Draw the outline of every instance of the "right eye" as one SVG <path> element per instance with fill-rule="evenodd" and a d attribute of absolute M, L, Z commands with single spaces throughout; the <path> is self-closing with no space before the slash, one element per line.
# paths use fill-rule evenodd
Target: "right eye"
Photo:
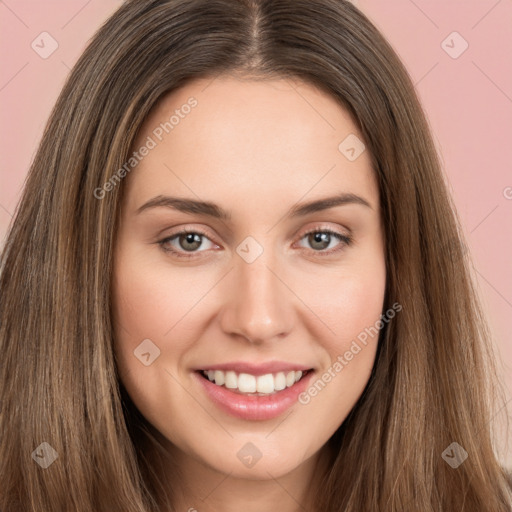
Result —
<path fill-rule="evenodd" d="M 178 257 L 182 257 L 187 258 L 194 257 L 194 254 L 200 252 L 205 252 L 205 250 L 197 250 L 204 246 L 205 239 L 212 245 L 210 247 L 206 247 L 206 251 L 210 248 L 217 247 L 207 236 L 204 232 L 197 230 L 184 230 L 173 234 L 159 241 L 158 243 L 164 252 L 172 253 Z"/>

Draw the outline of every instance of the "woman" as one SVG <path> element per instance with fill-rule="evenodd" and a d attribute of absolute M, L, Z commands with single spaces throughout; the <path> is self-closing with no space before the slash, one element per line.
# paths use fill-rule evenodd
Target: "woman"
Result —
<path fill-rule="evenodd" d="M 0 509 L 5 511 L 74 510 L 80 511 L 257 510 L 402 511 L 511 511 L 511 481 L 493 453 L 490 425 L 498 392 L 488 335 L 470 279 L 456 216 L 443 181 L 432 139 L 412 85 L 400 61 L 372 24 L 350 3 L 339 0 L 151 0 L 127 1 L 99 31 L 73 70 L 53 112 L 37 154 L 2 257 L 0 327 L 2 415 Z"/>

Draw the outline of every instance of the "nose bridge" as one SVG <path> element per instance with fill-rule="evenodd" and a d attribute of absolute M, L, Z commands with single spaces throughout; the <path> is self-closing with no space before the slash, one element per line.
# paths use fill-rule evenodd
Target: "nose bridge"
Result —
<path fill-rule="evenodd" d="M 270 249 L 265 249 L 253 260 L 235 254 L 235 267 L 231 277 L 223 318 L 223 328 L 228 332 L 240 334 L 251 341 L 260 342 L 274 338 L 288 332 L 291 327 L 292 312 L 291 295 L 281 280 L 277 277 L 279 273 L 275 258 Z M 254 250 L 250 245 L 240 244 L 239 249 L 249 247 L 249 251 Z"/>

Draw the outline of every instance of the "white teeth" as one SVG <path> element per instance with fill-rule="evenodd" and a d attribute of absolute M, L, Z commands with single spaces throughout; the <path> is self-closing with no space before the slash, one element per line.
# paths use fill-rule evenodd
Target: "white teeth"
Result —
<path fill-rule="evenodd" d="M 245 373 L 241 373 L 238 377 L 238 388 L 240 392 L 247 393 L 252 393 L 256 392 L 256 377 Z"/>
<path fill-rule="evenodd" d="M 233 371 L 210 370 L 206 370 L 202 372 L 209 380 L 220 386 L 224 386 L 229 389 L 236 390 L 242 393 L 246 393 L 251 394 L 255 393 L 262 394 L 273 394 L 293 385 L 303 377 L 303 371 L 278 372 L 277 374 L 268 374 L 257 376 L 245 373 L 238 374 Z"/>
<path fill-rule="evenodd" d="M 283 372 L 279 372 L 274 378 L 274 387 L 277 392 L 286 388 L 286 378 L 284 373 Z"/>
<path fill-rule="evenodd" d="M 224 372 L 218 370 L 214 372 L 214 376 L 215 384 L 219 385 L 219 386 L 223 385 L 225 381 Z"/>
<path fill-rule="evenodd" d="M 274 382 L 274 378 L 272 374 L 265 374 L 267 375 L 258 376 L 256 380 L 256 390 L 260 393 L 270 393 L 274 392 L 275 388 Z"/>
<path fill-rule="evenodd" d="M 232 389 L 236 389 L 238 386 L 236 373 L 232 371 L 228 371 L 225 375 L 225 384 L 226 388 Z"/>

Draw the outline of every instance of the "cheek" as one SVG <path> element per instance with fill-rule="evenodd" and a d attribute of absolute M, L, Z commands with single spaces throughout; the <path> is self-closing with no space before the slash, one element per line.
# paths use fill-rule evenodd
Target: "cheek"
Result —
<path fill-rule="evenodd" d="M 181 395 L 176 392 L 180 387 L 170 375 L 186 379 L 183 369 L 187 367 L 186 357 L 194 343 L 200 338 L 206 322 L 212 312 L 209 292 L 214 288 L 219 276 L 210 270 L 197 268 L 192 271 L 160 261 L 157 265 L 151 258 L 141 258 L 137 251 L 126 248 L 118 259 L 114 270 L 112 291 L 113 295 L 114 339 L 114 348 L 117 366 L 123 383 L 135 404 L 149 419 L 158 417 L 159 405 L 170 399 L 163 390 L 171 390 L 172 410 L 179 410 L 183 406 L 176 402 Z M 144 359 L 143 355 L 148 352 L 150 356 Z"/>
<path fill-rule="evenodd" d="M 131 340 L 132 344 L 147 338 L 161 340 L 171 336 L 176 339 L 172 346 L 179 351 L 179 337 L 172 336 L 187 323 L 190 313 L 215 282 L 211 275 L 201 270 L 194 272 L 161 264 L 157 265 L 143 261 L 127 252 L 117 265 L 114 272 L 113 291 L 114 317 L 119 340 Z M 127 349 L 126 344 L 121 347 Z"/>
<path fill-rule="evenodd" d="M 113 275 L 113 309 L 115 336 L 114 347 L 117 365 L 123 383 L 135 405 L 153 425 L 161 421 L 168 426 L 173 424 L 173 418 L 169 411 L 186 410 L 191 404 L 183 402 L 184 397 L 180 392 L 180 386 L 173 377 L 181 377 L 180 366 L 192 340 L 196 339 L 194 314 L 201 309 L 194 307 L 211 286 L 203 273 L 187 273 L 163 264 L 156 265 L 150 261 L 144 261 L 137 256 L 137 251 L 124 250 L 122 257 L 118 258 Z M 142 356 L 149 352 L 148 361 Z M 169 350 L 169 341 L 172 341 L 172 350 Z M 164 402 L 168 406 L 162 411 Z"/>
<path fill-rule="evenodd" d="M 374 364 L 380 330 L 382 326 L 381 317 L 383 310 L 386 280 L 385 264 L 383 259 L 376 259 L 367 265 L 357 265 L 324 275 L 318 274 L 315 279 L 305 282 L 301 293 L 308 298 L 308 305 L 322 321 L 322 327 L 315 331 L 317 341 L 329 356 L 324 366 L 299 400 L 311 416 L 323 419 L 326 432 L 335 430 L 346 417 L 359 398 L 368 381 Z M 314 329 L 311 322 L 310 331 Z"/>
<path fill-rule="evenodd" d="M 121 332 L 128 332 L 132 338 L 149 337 L 161 337 L 162 333 L 169 329 L 172 325 L 175 310 L 178 302 L 171 290 L 166 286 L 166 281 L 160 275 L 160 279 L 148 272 L 142 272 L 140 267 L 130 265 L 126 263 L 119 266 L 115 273 L 114 296 L 114 311 L 116 323 Z"/>
<path fill-rule="evenodd" d="M 322 343 L 332 356 L 342 353 L 350 347 L 350 342 L 366 329 L 375 325 L 383 311 L 386 280 L 385 260 L 378 258 L 363 262 L 359 262 L 334 269 L 328 269 L 317 273 L 302 284 L 301 295 L 307 298 L 307 303 L 311 310 L 315 312 L 327 329 L 321 331 L 331 334 L 321 336 Z"/>

